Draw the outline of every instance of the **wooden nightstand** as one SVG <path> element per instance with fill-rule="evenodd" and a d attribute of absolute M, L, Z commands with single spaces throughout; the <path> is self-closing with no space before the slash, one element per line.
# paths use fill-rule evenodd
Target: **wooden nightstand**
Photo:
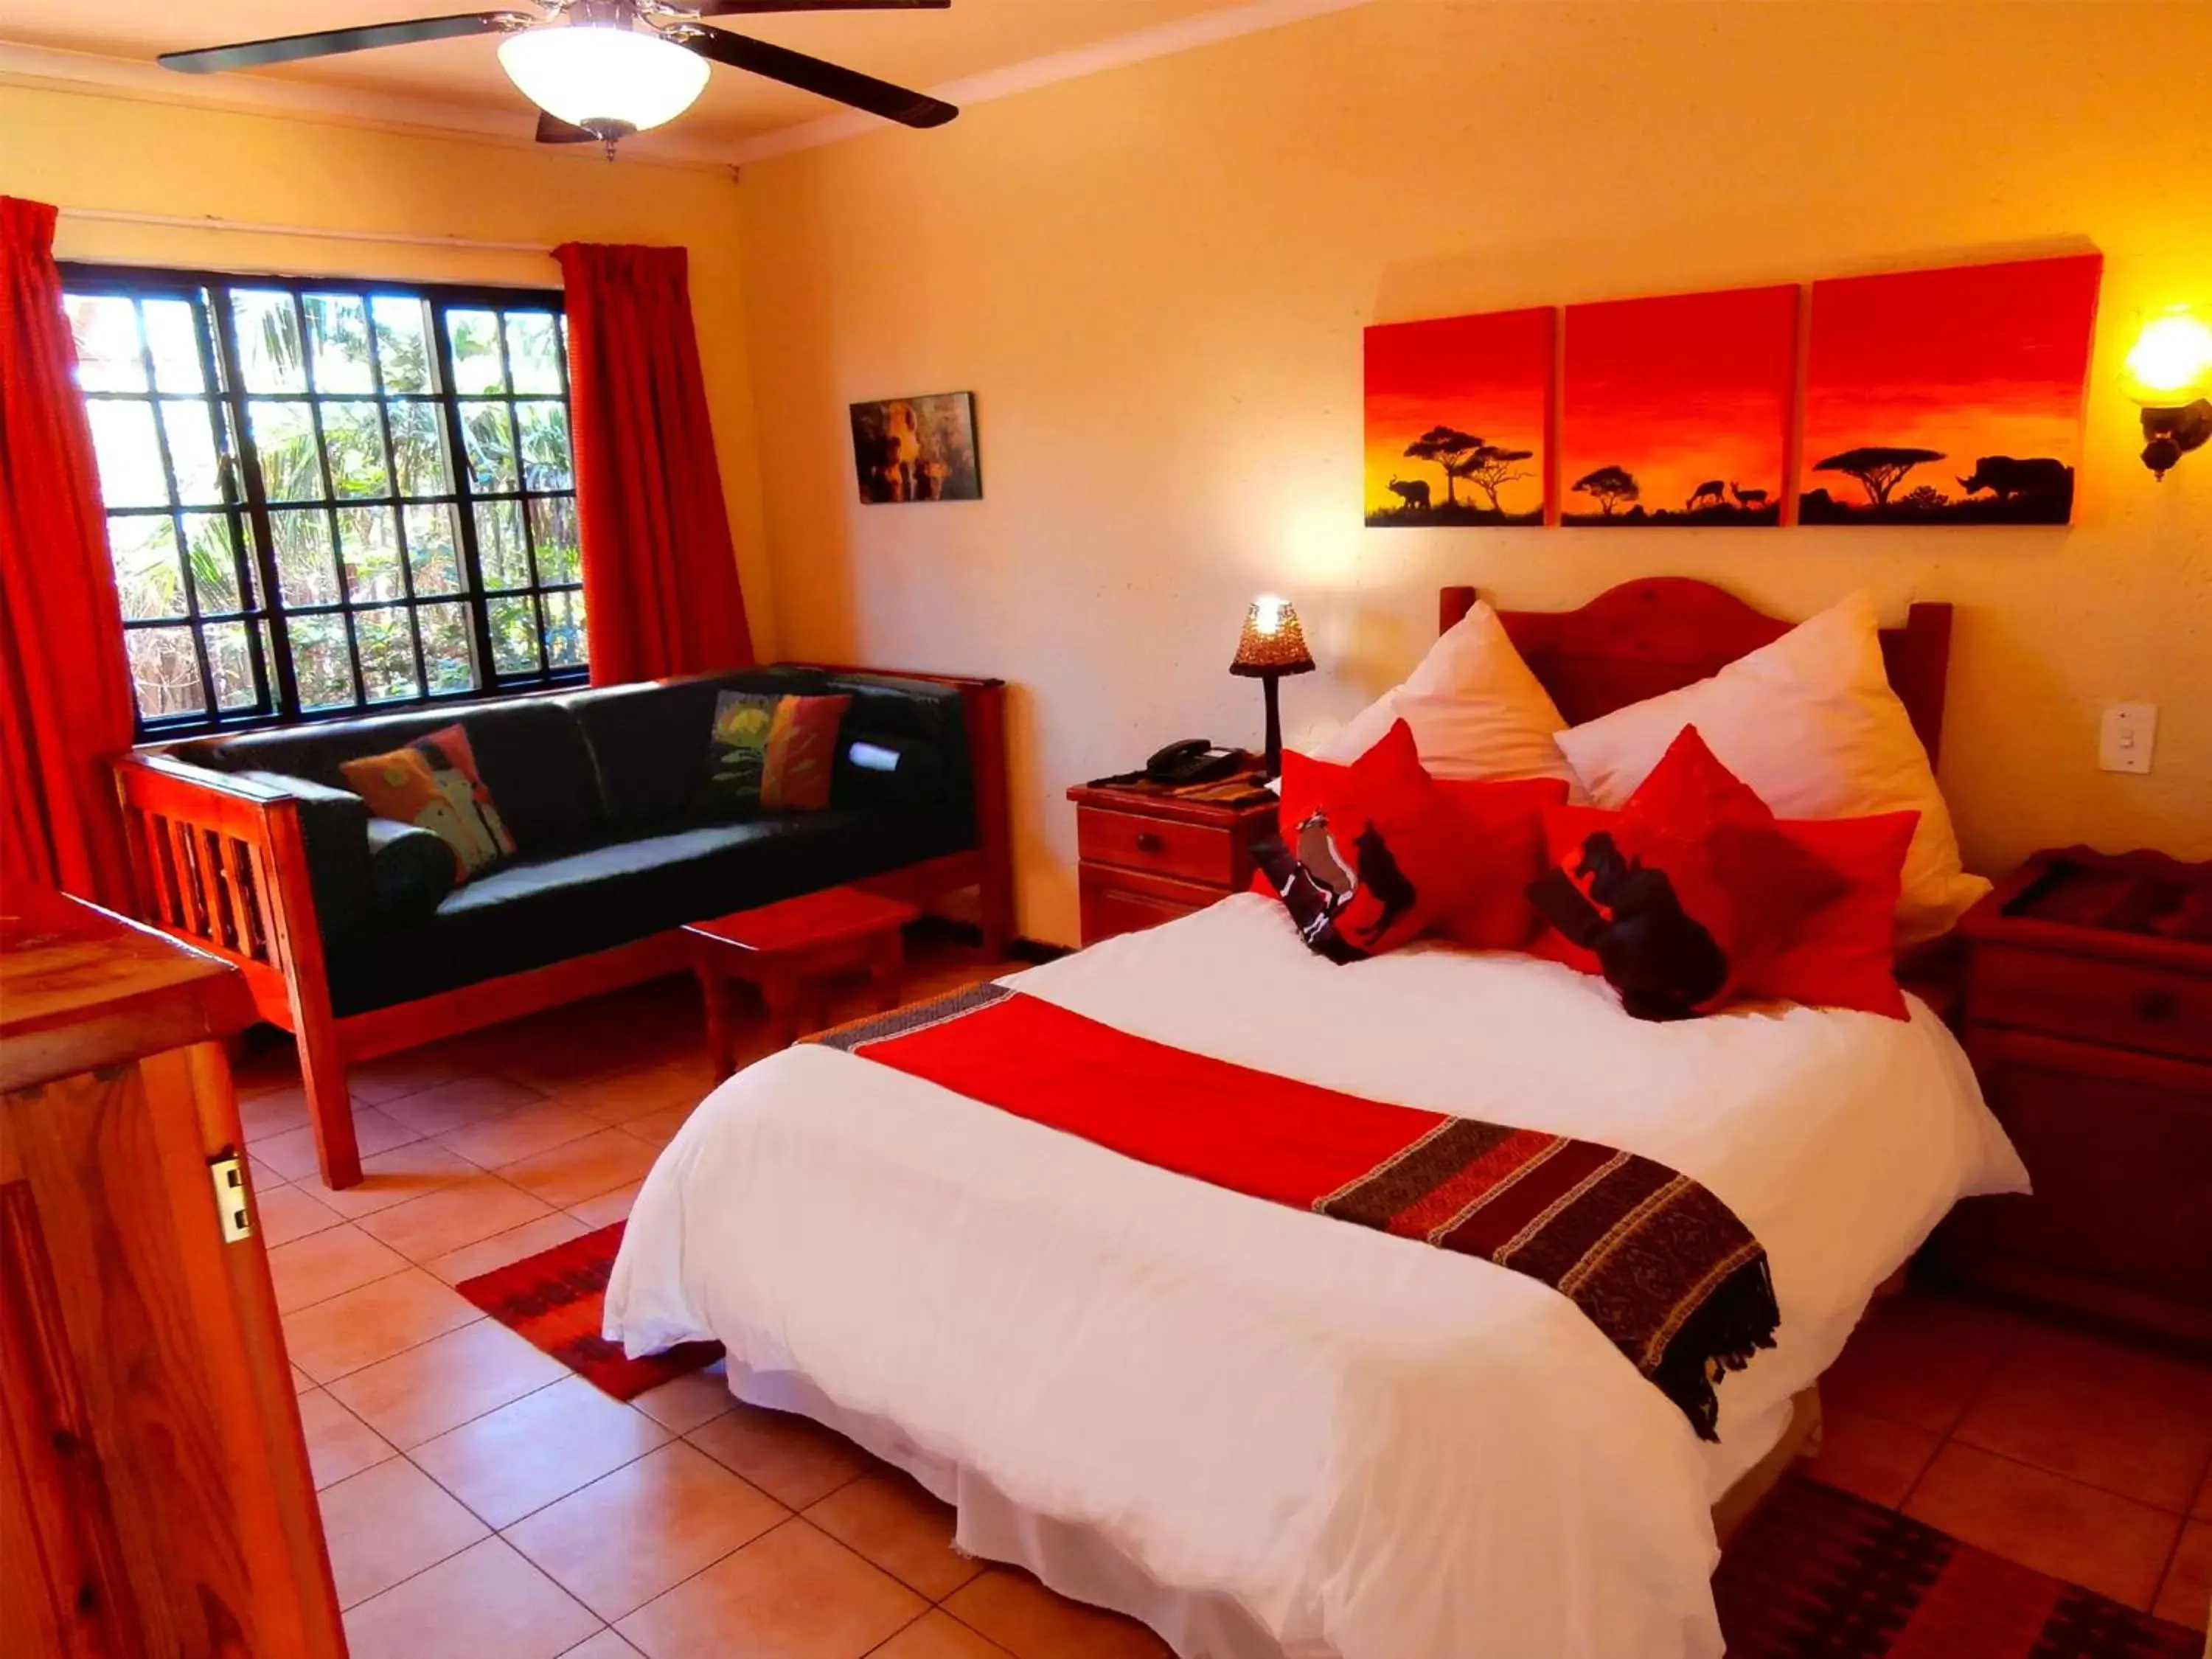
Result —
<path fill-rule="evenodd" d="M 2035 1195 L 1970 1200 L 1945 1226 L 1942 1256 L 1960 1276 L 1990 1290 L 2029 1297 L 2212 1351 L 2212 864 L 2185 865 L 2149 852 L 2112 856 L 2079 848 L 2039 854 L 1984 900 L 1960 925 L 1967 951 L 1965 1040 L 1990 1103 L 2027 1164 Z"/>
<path fill-rule="evenodd" d="M 1247 800 L 1197 799 L 1147 790 L 1142 787 L 1102 783 L 1074 786 L 1067 795 L 1077 805 L 1082 937 L 1085 945 L 1178 918 L 1249 887 L 1255 869 L 1251 848 L 1276 830 L 1274 799 L 1250 800 L 1261 787 L 1257 774 L 1217 787 L 1214 794 L 1233 797 L 1240 782 Z"/>

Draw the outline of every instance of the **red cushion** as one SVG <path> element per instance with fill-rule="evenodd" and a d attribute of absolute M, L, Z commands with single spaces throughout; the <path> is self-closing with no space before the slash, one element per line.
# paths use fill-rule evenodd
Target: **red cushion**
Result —
<path fill-rule="evenodd" d="M 1490 781 L 1432 779 L 1421 766 L 1410 728 L 1401 721 L 1357 761 L 1348 765 L 1317 761 L 1293 751 L 1285 751 L 1279 814 L 1281 838 L 1295 851 L 1298 829 L 1316 810 L 1366 792 L 1400 811 L 1426 811 L 1439 797 L 1450 811 L 1449 848 L 1431 849 L 1423 836 L 1424 854 L 1448 860 L 1450 874 L 1424 908 L 1430 930 L 1473 949 L 1519 949 L 1527 946 L 1542 924 L 1525 890 L 1546 862 L 1543 812 L 1565 800 L 1567 784 L 1556 779 Z M 1273 893 L 1278 890 L 1264 871 L 1255 877 L 1253 890 Z"/>
<path fill-rule="evenodd" d="M 1581 866 L 1590 836 L 1602 831 L 1622 854 L 1668 876 L 1685 914 L 1703 927 L 1727 958 L 1725 977 L 1687 1010 L 1705 1012 L 1736 997 L 1771 998 L 1905 1017 L 1905 1006 L 1893 976 L 1893 908 L 1917 814 L 1909 812 L 1853 819 L 1782 820 L 1713 757 L 1694 728 L 1686 726 L 1620 812 L 1560 805 L 1545 816 L 1548 856 L 1565 872 Z M 1606 971 L 1598 955 L 1547 929 L 1536 952 L 1589 972 Z"/>

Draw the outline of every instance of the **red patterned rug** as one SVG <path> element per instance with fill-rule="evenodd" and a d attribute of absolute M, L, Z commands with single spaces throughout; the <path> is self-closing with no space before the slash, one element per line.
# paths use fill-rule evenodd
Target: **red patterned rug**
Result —
<path fill-rule="evenodd" d="M 1929 1526 L 1800 1475 L 1785 1479 L 1729 1546 L 1714 1582 L 1729 1659 L 2197 1659 L 2204 1651 L 2204 1636 L 1962 1543 Z"/>
<path fill-rule="evenodd" d="M 627 1401 L 662 1382 L 712 1363 L 724 1352 L 719 1343 L 689 1343 L 655 1355 L 632 1359 L 600 1335 L 604 1296 L 625 1225 L 620 1222 L 457 1285 L 462 1296 L 617 1400 Z"/>

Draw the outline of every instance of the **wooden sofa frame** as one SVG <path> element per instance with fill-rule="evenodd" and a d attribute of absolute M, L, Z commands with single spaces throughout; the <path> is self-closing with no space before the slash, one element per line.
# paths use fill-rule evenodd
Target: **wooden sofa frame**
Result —
<path fill-rule="evenodd" d="M 685 969 L 690 959 L 682 928 L 669 929 L 623 945 L 343 1018 L 333 1013 L 296 799 L 273 788 L 179 763 L 159 747 L 136 750 L 115 763 L 140 918 L 193 946 L 220 957 L 240 969 L 261 1018 L 295 1035 L 324 1182 L 337 1189 L 362 1179 L 346 1078 L 347 1066 Z M 1013 866 L 1006 763 L 1004 681 L 900 671 L 841 670 L 937 683 L 959 690 L 969 753 L 978 846 L 916 862 L 855 884 L 918 903 L 969 887 L 980 889 L 980 927 L 986 951 L 1003 957 L 1015 936 Z"/>

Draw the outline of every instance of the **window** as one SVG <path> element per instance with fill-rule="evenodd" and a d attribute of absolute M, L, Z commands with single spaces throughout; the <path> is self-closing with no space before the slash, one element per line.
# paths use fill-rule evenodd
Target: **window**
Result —
<path fill-rule="evenodd" d="M 582 681 L 586 646 L 568 421 L 565 325 L 557 294 L 414 287 L 337 280 L 302 281 L 64 265 L 64 289 L 92 428 L 142 731 L 149 737 L 288 721 Z"/>

